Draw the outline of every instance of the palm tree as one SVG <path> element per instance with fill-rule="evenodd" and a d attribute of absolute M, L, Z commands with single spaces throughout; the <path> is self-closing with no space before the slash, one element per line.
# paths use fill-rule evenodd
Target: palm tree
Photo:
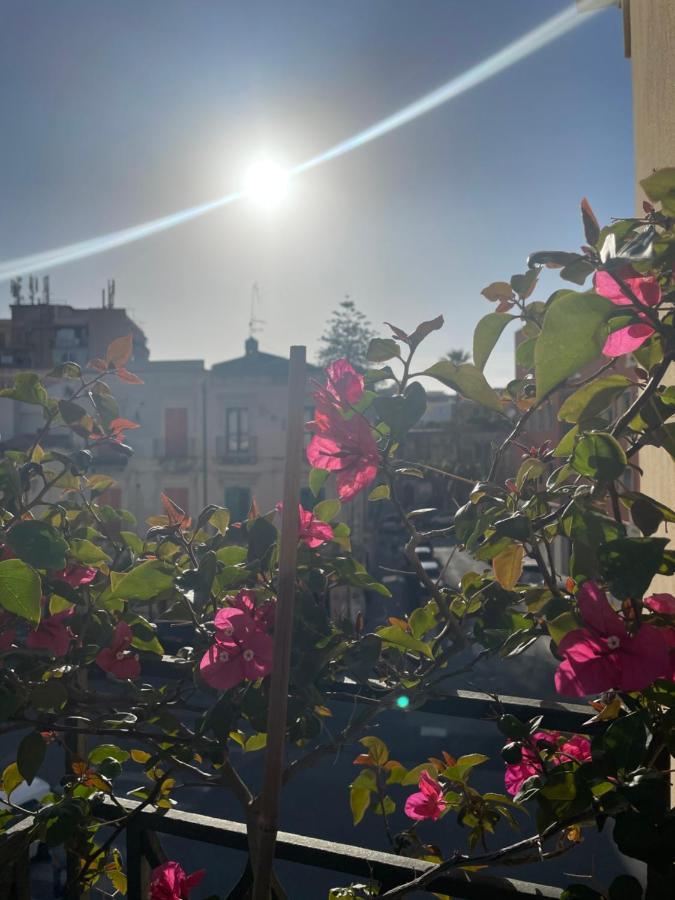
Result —
<path fill-rule="evenodd" d="M 452 349 L 447 353 L 445 358 L 457 366 L 470 361 L 471 355 L 468 351 L 460 348 Z"/>

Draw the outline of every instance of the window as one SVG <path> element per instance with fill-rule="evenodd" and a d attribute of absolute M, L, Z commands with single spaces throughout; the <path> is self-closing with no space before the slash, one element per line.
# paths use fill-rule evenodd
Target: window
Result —
<path fill-rule="evenodd" d="M 248 487 L 236 486 L 230 486 L 225 489 L 225 506 L 230 510 L 231 522 L 240 522 L 246 520 L 251 506 L 251 492 Z"/>
<path fill-rule="evenodd" d="M 187 408 L 166 408 L 164 416 L 165 453 L 167 457 L 174 458 L 185 458 L 188 454 L 188 421 Z"/>
<path fill-rule="evenodd" d="M 164 492 L 168 498 L 185 512 L 188 513 L 189 501 L 189 489 L 186 487 L 172 487 L 170 488 L 165 488 Z"/>
<path fill-rule="evenodd" d="M 226 448 L 228 453 L 235 453 L 249 450 L 249 412 L 247 408 L 228 408 L 226 411 Z"/>

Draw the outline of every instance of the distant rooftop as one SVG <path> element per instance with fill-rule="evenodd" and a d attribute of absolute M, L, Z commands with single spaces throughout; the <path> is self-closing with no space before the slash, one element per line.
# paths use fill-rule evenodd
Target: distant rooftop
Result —
<path fill-rule="evenodd" d="M 219 376 L 240 377 L 255 377 L 288 378 L 289 368 L 289 358 L 259 351 L 259 344 L 256 338 L 250 337 L 245 340 L 245 352 L 243 356 L 212 365 L 212 373 Z M 307 368 L 310 375 L 318 376 L 323 371 L 318 367 L 308 363 Z"/>

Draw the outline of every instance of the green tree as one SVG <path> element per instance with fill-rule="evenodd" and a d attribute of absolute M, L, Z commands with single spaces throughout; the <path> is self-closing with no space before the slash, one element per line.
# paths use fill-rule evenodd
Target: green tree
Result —
<path fill-rule="evenodd" d="M 320 365 L 325 366 L 338 359 L 345 358 L 358 368 L 367 368 L 367 353 L 369 344 L 374 335 L 371 325 L 364 313 L 357 309 L 353 301 L 347 297 L 333 313 L 327 324 L 327 329 L 320 339 L 323 346 L 319 349 L 318 360 Z"/>
<path fill-rule="evenodd" d="M 453 348 L 446 354 L 445 358 L 456 365 L 460 365 L 469 362 L 471 357 L 470 353 L 462 348 Z"/>

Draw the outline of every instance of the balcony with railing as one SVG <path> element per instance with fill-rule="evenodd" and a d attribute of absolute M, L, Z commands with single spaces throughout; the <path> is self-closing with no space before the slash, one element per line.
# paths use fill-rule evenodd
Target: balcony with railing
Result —
<path fill-rule="evenodd" d="M 223 464 L 232 465 L 252 465 L 256 464 L 258 460 L 257 443 L 257 437 L 253 436 L 248 436 L 245 441 L 240 440 L 238 444 L 234 442 L 226 436 L 217 436 L 216 441 L 216 459 Z"/>

